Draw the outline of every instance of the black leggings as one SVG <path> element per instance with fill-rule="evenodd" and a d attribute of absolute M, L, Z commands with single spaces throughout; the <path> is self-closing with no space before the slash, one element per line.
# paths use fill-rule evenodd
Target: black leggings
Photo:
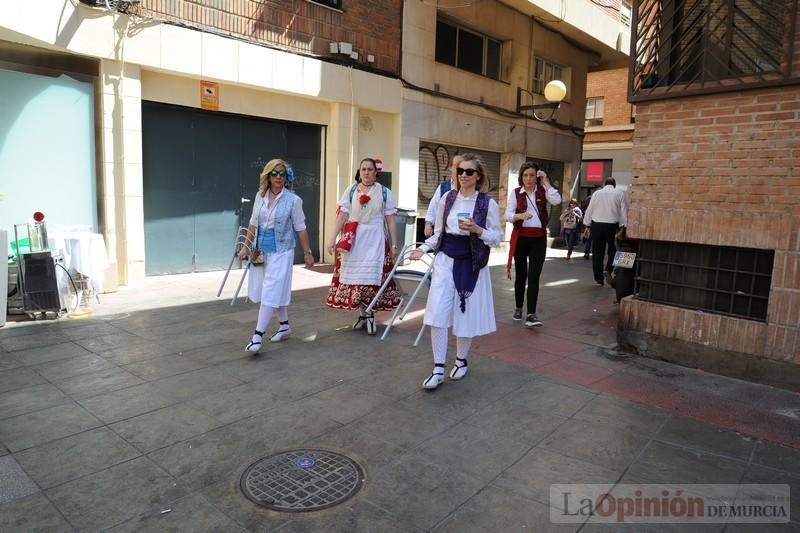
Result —
<path fill-rule="evenodd" d="M 527 283 L 527 313 L 532 314 L 536 312 L 539 289 L 540 276 L 546 255 L 546 237 L 519 237 L 516 243 L 514 256 L 516 277 L 515 282 L 515 299 L 517 308 L 522 308 L 524 300 L 526 281 Z"/>

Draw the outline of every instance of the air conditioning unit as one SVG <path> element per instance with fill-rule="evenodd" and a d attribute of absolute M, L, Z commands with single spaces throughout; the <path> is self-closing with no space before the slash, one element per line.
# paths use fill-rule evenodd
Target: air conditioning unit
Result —
<path fill-rule="evenodd" d="M 338 45 L 340 55 L 341 54 L 350 56 L 353 52 L 353 47 L 352 43 L 346 42 L 339 42 Z"/>

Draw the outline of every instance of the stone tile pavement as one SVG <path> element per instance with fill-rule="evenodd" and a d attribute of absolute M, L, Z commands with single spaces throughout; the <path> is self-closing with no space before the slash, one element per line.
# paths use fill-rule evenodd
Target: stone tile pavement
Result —
<path fill-rule="evenodd" d="M 290 315 L 295 336 L 252 357 L 241 350 L 253 330 L 256 306 L 214 298 L 221 273 L 147 279 L 145 287 L 103 296 L 94 316 L 86 320 L 11 324 L 0 330 L 0 531 L 589 531 L 800 531 L 800 395 L 619 353 L 614 347 L 616 310 L 610 290 L 593 286 L 588 260 L 565 261 L 560 251 L 551 251 L 544 269 L 539 314 L 545 326 L 532 331 L 511 320 L 513 290 L 500 265 L 493 270 L 499 332 L 474 342 L 469 374 L 461 383 L 448 382 L 432 393 L 419 389 L 431 366 L 428 336 L 418 348 L 411 346 L 421 319 L 416 311 L 383 341 L 349 329 L 353 316 L 322 306 L 329 274 L 298 269 Z M 792 487 L 793 523 L 780 525 L 635 526 L 551 523 L 549 487 L 554 483 L 757 483 L 787 483 Z M 355 459 L 367 473 L 363 488 L 340 506 L 313 513 L 279 513 L 255 506 L 240 493 L 239 478 L 248 465 L 266 455 L 299 446 L 336 450 Z M 238 278 L 224 290 L 229 299 Z"/>

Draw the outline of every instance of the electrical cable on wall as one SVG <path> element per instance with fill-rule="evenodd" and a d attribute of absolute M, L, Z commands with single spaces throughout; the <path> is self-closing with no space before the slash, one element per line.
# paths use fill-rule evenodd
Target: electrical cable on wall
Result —
<path fill-rule="evenodd" d="M 518 112 L 489 104 L 460 97 L 414 85 L 401 77 L 400 80 L 406 88 L 436 97 L 444 98 L 485 109 L 505 118 L 518 119 L 528 119 L 532 118 L 527 114 Z M 571 125 L 563 124 L 551 121 L 542 122 L 560 130 L 570 132 L 578 137 L 584 137 L 584 130 Z"/>

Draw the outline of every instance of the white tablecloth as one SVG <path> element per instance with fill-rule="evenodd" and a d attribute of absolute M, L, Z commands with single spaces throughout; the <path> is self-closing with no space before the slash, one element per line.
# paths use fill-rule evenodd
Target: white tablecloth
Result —
<path fill-rule="evenodd" d="M 49 236 L 54 242 L 54 250 L 60 250 L 63 254 L 66 268 L 71 271 L 76 271 L 88 277 L 95 292 L 99 294 L 102 290 L 105 272 L 109 265 L 104 239 L 101 234 L 88 232 L 59 232 Z"/>

